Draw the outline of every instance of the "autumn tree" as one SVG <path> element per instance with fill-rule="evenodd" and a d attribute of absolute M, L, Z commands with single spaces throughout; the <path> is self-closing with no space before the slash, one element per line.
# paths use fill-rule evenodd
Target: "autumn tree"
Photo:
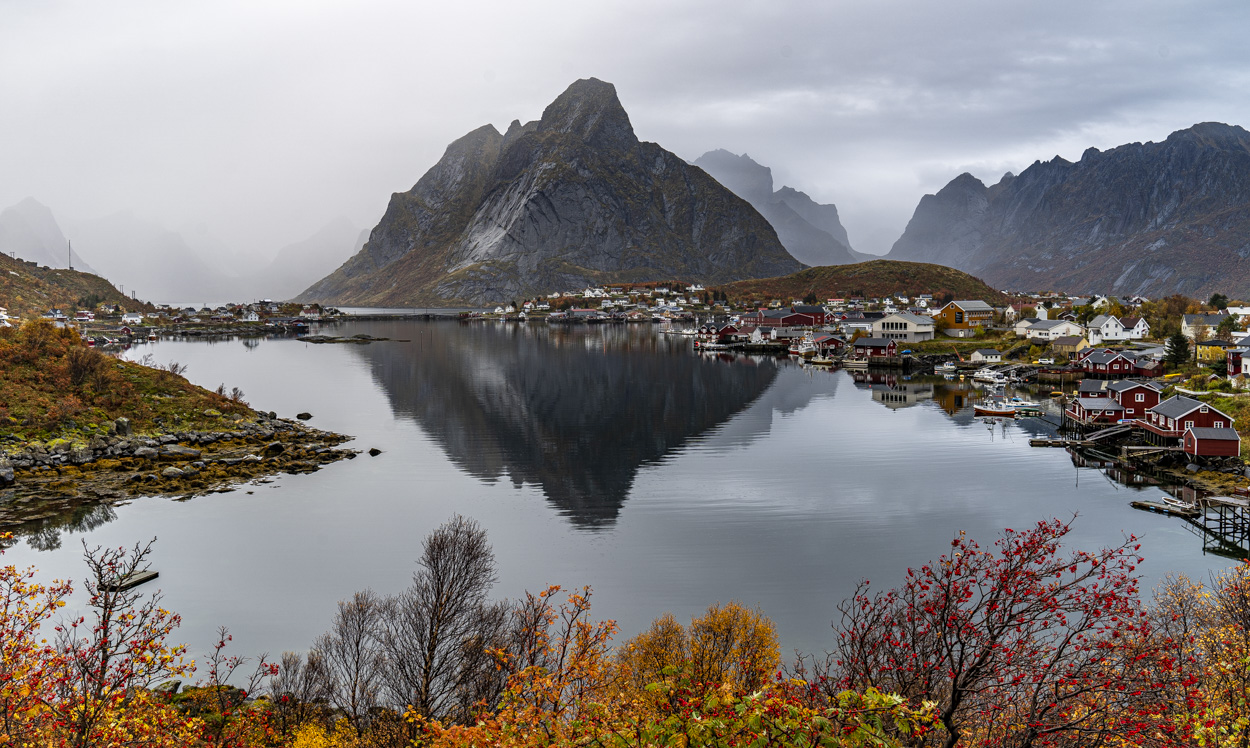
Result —
<path fill-rule="evenodd" d="M 190 673 L 194 665 L 184 659 L 186 646 L 168 644 L 167 639 L 182 620 L 161 606 L 162 595 L 159 591 L 146 595 L 135 588 L 123 589 L 122 581 L 149 570 L 153 541 L 128 548 L 88 548 L 84 541 L 84 557 L 89 571 L 84 585 L 87 595 L 87 614 L 57 625 L 56 647 L 64 670 L 59 683 L 56 704 L 65 744 L 77 748 L 109 744 L 116 732 L 131 729 L 116 716 L 126 712 L 133 718 L 141 713 L 136 704 L 144 698 L 143 691 L 160 680 Z M 151 719 L 140 719 L 135 722 L 151 728 Z"/>
<path fill-rule="evenodd" d="M 371 590 L 354 593 L 350 600 L 340 601 L 330 630 L 316 639 L 309 655 L 322 679 L 322 687 L 330 704 L 344 714 L 353 729 L 358 733 L 366 729 L 372 712 L 379 702 L 385 661 L 378 639 L 383 608 L 381 599 Z"/>
<path fill-rule="evenodd" d="M 484 530 L 473 520 L 457 515 L 426 537 L 411 588 L 388 600 L 380 624 L 380 642 L 385 662 L 381 676 L 392 706 L 407 707 L 426 717 L 468 719 L 479 702 L 493 706 L 504 686 L 491 651 L 506 646 L 507 605 L 488 601 L 487 596 L 496 579 L 494 557 Z"/>
<path fill-rule="evenodd" d="M 1070 532 L 1070 523 L 1051 519 L 1021 532 L 1008 529 L 989 552 L 961 534 L 951 542 L 951 552 L 932 564 L 909 570 L 903 587 L 873 594 L 864 581 L 853 598 L 839 606 L 837 661 L 842 687 L 901 694 L 915 704 L 934 701 L 945 732 L 941 744 L 950 748 L 964 740 L 986 745 L 1035 746 L 1066 740 L 1095 746 L 1140 730 L 1151 721 L 1142 715 L 1142 694 L 1156 688 L 1154 675 L 1140 649 L 1150 627 L 1137 598 L 1138 545 L 1132 537 L 1119 546 L 1094 552 L 1061 553 L 1060 541 Z"/>
<path fill-rule="evenodd" d="M 714 688 L 726 686 L 738 691 L 755 691 L 769 682 L 781 663 L 775 625 L 767 617 L 736 602 L 725 605 L 713 604 L 702 617 L 693 618 L 688 628 L 684 627 L 669 613 L 654 621 L 650 629 L 627 641 L 618 650 L 616 659 L 624 677 L 638 694 L 650 684 L 665 680 L 667 673 L 679 674 L 699 686 Z"/>

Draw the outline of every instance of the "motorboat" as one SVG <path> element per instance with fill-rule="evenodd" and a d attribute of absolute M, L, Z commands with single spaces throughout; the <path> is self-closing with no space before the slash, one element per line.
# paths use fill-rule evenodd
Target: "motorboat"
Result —
<path fill-rule="evenodd" d="M 935 366 L 935 373 L 948 373 L 957 371 L 957 365 L 953 362 L 947 361 Z"/>

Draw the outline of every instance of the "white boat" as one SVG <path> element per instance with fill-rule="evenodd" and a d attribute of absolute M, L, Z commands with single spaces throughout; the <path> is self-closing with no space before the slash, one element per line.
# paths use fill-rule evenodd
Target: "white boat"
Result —
<path fill-rule="evenodd" d="M 791 345 L 788 350 L 792 354 L 800 356 L 804 358 L 810 358 L 815 356 L 818 351 L 813 341 L 809 338 L 805 337 Z"/>
<path fill-rule="evenodd" d="M 957 369 L 956 363 L 948 361 L 935 366 L 935 372 L 942 373 L 955 372 Z"/>
<path fill-rule="evenodd" d="M 1015 408 L 1036 408 L 1040 407 L 1039 403 L 1031 401 L 1025 400 L 1017 396 L 1014 396 L 1009 399 L 1006 402 Z"/>
<path fill-rule="evenodd" d="M 1196 508 L 1194 504 L 1176 498 L 1168 494 L 1163 494 L 1161 498 L 1162 503 L 1169 507 L 1181 510 L 1191 511 Z"/>

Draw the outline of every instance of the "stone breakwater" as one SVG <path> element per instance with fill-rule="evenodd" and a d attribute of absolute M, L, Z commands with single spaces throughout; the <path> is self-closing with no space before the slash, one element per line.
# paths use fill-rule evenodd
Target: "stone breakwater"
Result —
<path fill-rule="evenodd" d="M 225 423 L 222 430 L 134 434 L 126 418 L 116 420 L 109 436 L 96 436 L 84 444 L 58 440 L 48 443 L 19 441 L 0 446 L 0 529 L 51 518 L 87 503 L 114 503 L 141 496 L 192 496 L 230 490 L 238 485 L 280 473 L 309 473 L 337 460 L 356 458 L 357 451 L 337 447 L 351 437 L 311 428 L 299 422 L 257 412 L 257 420 Z"/>

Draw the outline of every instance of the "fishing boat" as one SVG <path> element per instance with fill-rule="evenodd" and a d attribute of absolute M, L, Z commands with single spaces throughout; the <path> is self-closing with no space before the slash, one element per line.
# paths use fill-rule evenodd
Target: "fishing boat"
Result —
<path fill-rule="evenodd" d="M 789 353 L 806 358 L 814 357 L 817 353 L 817 349 L 812 339 L 805 336 L 805 337 L 792 343 L 789 348 Z"/>
<path fill-rule="evenodd" d="M 974 414 L 980 416 L 988 416 L 1014 418 L 1017 416 L 1017 407 L 1010 402 L 995 398 L 997 399 L 988 399 L 980 403 L 974 404 Z"/>
<path fill-rule="evenodd" d="M 957 369 L 956 363 L 949 361 L 945 362 L 936 366 L 935 367 L 935 373 L 944 373 L 955 372 Z"/>

